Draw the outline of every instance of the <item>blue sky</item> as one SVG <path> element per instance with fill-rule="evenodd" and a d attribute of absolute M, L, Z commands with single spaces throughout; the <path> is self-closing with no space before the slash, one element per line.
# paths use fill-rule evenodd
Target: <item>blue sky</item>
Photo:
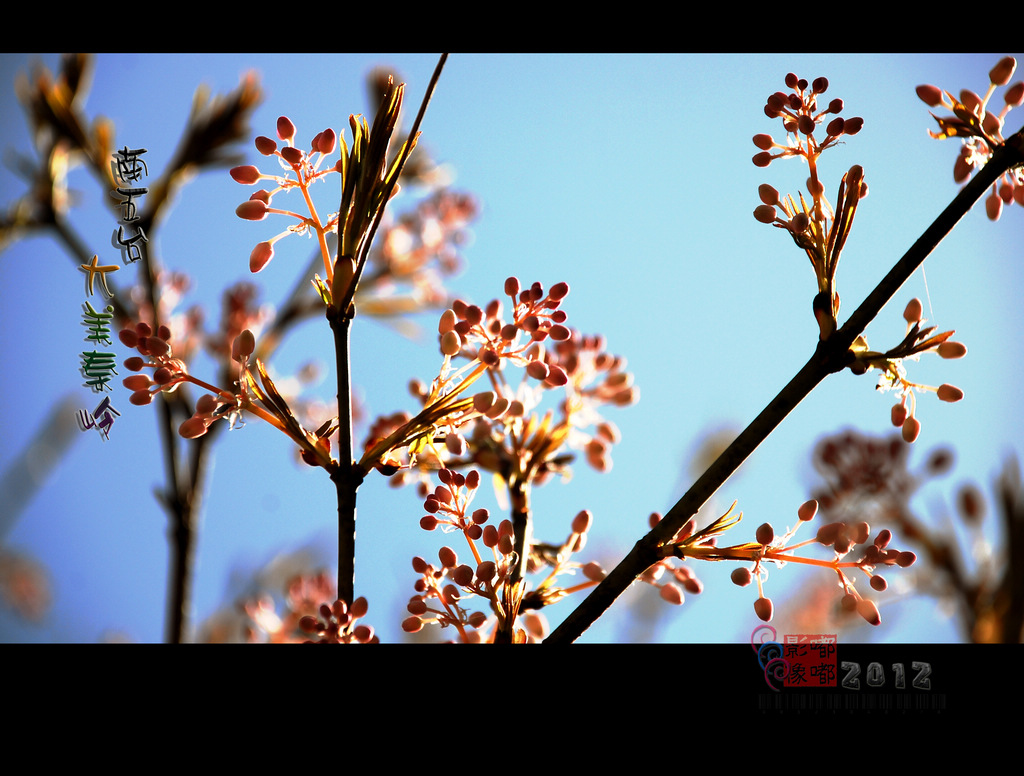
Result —
<path fill-rule="evenodd" d="M 570 284 L 569 325 L 607 337 L 609 349 L 626 357 L 642 393 L 639 405 L 607 413 L 623 432 L 610 474 L 596 475 L 581 460 L 570 483 L 552 482 L 536 492 L 537 532 L 560 541 L 578 509 L 591 508 L 596 520 L 587 551 L 610 568 L 645 531 L 649 512 L 667 510 L 693 480 L 686 467 L 703 435 L 719 427 L 743 428 L 805 362 L 818 336 L 810 308 L 815 278 L 805 256 L 782 232 L 754 221 L 758 184 L 769 182 L 784 194 L 804 189 L 805 172 L 795 160 L 754 168 L 752 135 L 782 131 L 761 109 L 787 73 L 830 79 L 829 95 L 845 99 L 845 115 L 865 118 L 864 131 L 821 157 L 828 198 L 852 163 L 864 166 L 871 193 L 861 205 L 838 272 L 843 321 L 954 195 L 955 144 L 926 136 L 935 124 L 913 90 L 920 83 L 982 91 L 1001 53 L 960 55 L 451 55 L 424 124 L 422 142 L 456 173 L 455 186 L 477 196 L 483 207 L 452 292 L 480 304 L 499 296 L 506 277 Z M 154 410 L 130 406 L 120 385 L 110 397 L 121 414 L 107 443 L 74 429 L 70 447 L 31 501 L 17 514 L 4 505 L 0 540 L 46 565 L 52 576 L 54 606 L 42 624 L 27 626 L 0 612 L 0 641 L 94 641 L 113 631 L 142 642 L 162 639 L 167 571 L 166 518 L 150 495 L 162 477 Z M 936 525 L 954 530 L 949 503 L 957 483 L 975 481 L 986 493 L 1007 454 L 1021 452 L 1020 290 L 1024 209 L 1014 206 L 993 224 L 977 206 L 867 329 L 871 345 L 884 350 L 903 338 L 902 308 L 913 295 L 925 299 L 925 316 L 969 346 L 966 360 L 911 363 L 912 380 L 960 385 L 967 399 L 953 406 L 925 394 L 918 405 L 923 431 L 910 456 L 915 468 L 939 445 L 957 449 L 956 467 L 917 503 Z M 117 122 L 117 145 L 145 146 L 152 178 L 169 161 L 199 82 L 226 93 L 250 67 L 259 73 L 266 96 L 252 123 L 253 135 L 272 135 L 278 115 L 290 115 L 304 140 L 327 126 L 347 131 L 348 114 L 367 112 L 363 77 L 374 65 L 390 65 L 406 80 L 409 106 L 417 105 L 437 60 L 435 55 L 194 55 L 100 54 L 86 111 Z M 219 439 L 198 545 L 194 616 L 201 621 L 239 591 L 232 581 L 286 552 L 312 546 L 329 562 L 334 540 L 334 490 L 321 471 L 292 465 L 287 439 L 256 421 Z M 26 447 L 65 394 L 77 408 L 97 403 L 78 375 L 84 278 L 50 236 L 35 236 L 0 253 L 0 356 L 0 472 L 25 458 Z M 890 398 L 874 391 L 875 377 L 845 373 L 823 383 L 714 497 L 721 512 L 735 499 L 745 516 L 734 541 L 746 541 L 761 521 L 786 526 L 816 483 L 809 456 L 818 437 L 847 428 L 888 434 Z M 196 281 L 187 302 L 208 305 L 207 320 L 216 322 L 222 288 L 248 276 L 248 252 L 279 227 L 238 220 L 233 210 L 248 194 L 224 172 L 205 173 L 183 191 L 160 234 L 161 257 Z M 445 537 L 420 530 L 421 501 L 375 478 L 360 489 L 356 592 L 370 598 L 370 619 L 384 641 L 395 641 L 413 582 L 412 555 L 434 558 Z M 356 319 L 352 375 L 373 414 L 412 408 L 405 386 L 412 376 L 429 382 L 439 364 L 433 342 L 413 342 L 370 320 Z M 752 590 L 732 587 L 725 563 L 697 569 L 706 591 L 660 617 L 655 638 L 670 642 L 742 642 L 755 625 Z M 893 591 L 877 632 L 856 631 L 857 640 L 956 642 L 961 636 L 934 598 L 904 598 Z M 0 131 L 5 151 L 27 149 L 28 136 L 12 83 L 35 56 L 0 54 Z M 95 253 L 108 252 L 113 225 L 94 181 L 81 169 L 70 180 L 83 197 L 71 220 Z M 257 280 L 268 303 L 282 300 L 311 253 L 292 238 Z M 293 333 L 273 365 L 281 375 L 314 356 L 328 364 L 331 344 L 319 319 Z M 584 635 L 587 641 L 621 640 L 631 633 L 628 607 L 620 605 Z M 790 568 L 774 572 L 767 588 L 780 610 L 809 580 Z M 6 207 L 25 187 L 7 168 L 0 170 L 0 200 Z M 565 602 L 549 612 L 553 625 L 571 609 Z M 1001 537 L 990 508 L 988 538 Z M 251 143 L 243 146 L 250 164 L 260 160 Z M 39 55 L 52 71 L 59 57 Z M 1011 112 L 1011 131 L 1024 116 Z M 333 394 L 329 374 L 321 395 Z M 419 321 L 430 332 L 437 317 Z"/>

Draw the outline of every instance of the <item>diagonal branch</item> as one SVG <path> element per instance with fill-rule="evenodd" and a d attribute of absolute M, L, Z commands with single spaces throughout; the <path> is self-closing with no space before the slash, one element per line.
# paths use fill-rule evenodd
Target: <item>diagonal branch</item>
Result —
<path fill-rule="evenodd" d="M 939 243 L 999 177 L 1012 167 L 1024 164 L 1024 132 L 1023 128 L 996 150 L 988 163 L 961 191 L 879 283 L 843 326 L 825 341 L 819 341 L 815 354 L 765 408 L 680 499 L 650 533 L 638 541 L 630 552 L 544 642 L 562 645 L 573 642 L 603 614 L 642 572 L 659 560 L 658 547 L 671 539 L 801 401 L 830 373 L 842 371 L 850 360 L 849 349 L 853 342 Z"/>

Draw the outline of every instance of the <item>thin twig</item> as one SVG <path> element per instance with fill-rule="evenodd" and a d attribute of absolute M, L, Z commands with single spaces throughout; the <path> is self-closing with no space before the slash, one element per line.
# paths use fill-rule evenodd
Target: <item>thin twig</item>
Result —
<path fill-rule="evenodd" d="M 356 257 L 356 272 L 340 304 L 328 306 L 326 314 L 335 337 L 335 355 L 338 386 L 339 458 L 340 464 L 330 475 L 336 486 L 338 510 L 338 598 L 351 605 L 354 599 L 355 540 L 357 491 L 364 478 L 364 473 L 354 460 L 352 420 L 352 400 L 350 366 L 350 333 L 352 321 L 356 312 L 352 300 L 375 235 L 399 176 L 397 174 L 382 198 L 383 205 L 379 209 L 358 251 L 360 255 Z M 396 168 L 402 170 L 410 154 L 417 133 L 447 57 L 444 53 L 438 62 Z"/>

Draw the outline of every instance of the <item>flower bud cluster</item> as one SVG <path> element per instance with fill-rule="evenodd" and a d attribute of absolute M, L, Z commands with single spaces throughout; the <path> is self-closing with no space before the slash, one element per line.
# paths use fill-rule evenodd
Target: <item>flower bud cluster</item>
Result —
<path fill-rule="evenodd" d="M 1024 81 L 1019 81 L 1007 87 L 1018 63 L 1012 56 L 1005 56 L 989 72 L 990 85 L 983 97 L 966 89 L 955 95 L 931 85 L 919 85 L 916 91 L 919 98 L 931 107 L 941 106 L 951 111 L 953 116 L 939 117 L 932 114 L 941 129 L 938 133 L 928 130 L 932 138 L 941 139 L 954 137 L 962 139 L 962 145 L 954 166 L 954 181 L 963 184 L 988 161 L 995 149 L 1004 143 L 1003 130 L 1008 112 L 1024 103 Z M 994 183 L 990 194 L 986 199 L 986 212 L 990 220 L 998 220 L 1004 205 L 1016 204 L 1024 206 L 1024 171 L 1018 168 L 1009 170 Z M 1006 87 L 998 114 L 989 108 L 989 102 L 998 87 Z"/>
<path fill-rule="evenodd" d="M 915 298 L 908 303 L 903 316 L 907 324 L 907 336 L 898 346 L 884 353 L 869 350 L 866 338 L 858 337 L 851 349 L 854 359 L 849 368 L 855 374 L 863 374 L 873 368 L 882 371 L 876 390 L 897 392 L 901 400 L 891 408 L 891 421 L 894 426 L 901 429 L 904 440 L 912 443 L 917 439 L 922 425 L 916 416 L 916 391 L 934 392 L 943 402 L 956 403 L 964 397 L 963 391 L 955 386 L 945 383 L 937 387 L 910 382 L 906 377 L 905 360 L 918 360 L 923 353 L 934 352 L 944 359 L 958 359 L 966 356 L 967 350 L 965 344 L 950 340 L 955 331 L 933 334 L 936 327 L 920 328 L 925 321 L 922 317 L 923 308 L 919 299 Z"/>
<path fill-rule="evenodd" d="M 350 606 L 342 599 L 335 600 L 332 605 L 322 604 L 319 608 L 318 615 L 305 615 L 299 621 L 299 628 L 311 637 L 306 643 L 349 643 L 372 644 L 379 643 L 379 637 L 375 634 L 372 626 L 364 624 L 356 624 L 359 619 L 366 616 L 368 609 L 368 603 L 365 597 L 359 597 Z"/>
<path fill-rule="evenodd" d="M 760 620 L 771 621 L 774 609 L 772 601 L 765 595 L 764 584 L 768 576 L 768 564 L 781 568 L 789 563 L 817 566 L 836 574 L 846 597 L 851 597 L 862 616 L 873 624 L 878 624 L 877 608 L 871 603 L 860 604 L 861 599 L 848 575 L 850 570 L 858 569 L 867 575 L 874 590 L 881 591 L 886 588 L 885 580 L 874 573 L 877 566 L 897 566 L 905 568 L 917 559 L 913 553 L 896 551 L 888 547 L 892 537 L 888 530 L 881 531 L 869 546 L 871 531 L 868 523 L 862 521 L 854 524 L 835 522 L 820 527 L 814 539 L 793 543 L 794 539 L 801 526 L 814 520 L 818 512 L 818 502 L 812 499 L 798 507 L 796 524 L 780 535 L 770 523 L 764 523 L 757 528 L 754 542 L 718 548 L 715 539 L 741 520 L 743 514 L 732 516 L 732 508 L 705 529 L 694 531 L 692 518 L 672 541 L 662 547 L 662 557 L 693 558 L 707 560 L 729 560 L 752 563 L 749 567 L 738 567 L 731 572 L 731 581 L 742 588 L 756 581 L 758 595 L 753 607 Z M 799 549 L 818 544 L 829 547 L 835 552 L 832 559 L 819 559 L 796 554 Z M 859 545 L 867 545 L 857 560 L 844 559 Z"/>
<path fill-rule="evenodd" d="M 123 380 L 124 386 L 133 392 L 129 400 L 134 405 L 143 406 L 151 403 L 156 394 L 165 391 L 171 394 L 181 383 L 190 380 L 185 363 L 174 357 L 170 346 L 171 334 L 170 329 L 165 325 L 161 325 L 155 334 L 149 324 L 141 322 L 132 327 L 126 328 L 119 332 L 119 340 L 128 347 L 136 350 L 142 355 L 125 359 L 124 366 L 131 371 L 138 372 L 145 368 L 155 369 L 152 378 L 142 374 L 129 376 Z"/>
<path fill-rule="evenodd" d="M 263 155 L 276 158 L 284 174 L 266 174 L 254 165 L 244 165 L 230 169 L 230 175 L 239 184 L 251 186 L 263 181 L 269 181 L 276 185 L 271 190 L 259 189 L 236 209 L 236 214 L 244 220 L 261 221 L 270 213 L 284 215 L 296 219 L 296 224 L 272 238 L 257 244 L 250 255 L 250 269 L 254 274 L 262 271 L 274 256 L 274 244 L 283 237 L 295 233 L 304 233 L 311 228 L 315 230 L 325 249 L 324 235 L 337 231 L 338 217 L 335 213 L 323 223 L 318 216 L 308 191 L 314 182 L 333 172 L 343 172 L 343 160 L 321 170 L 325 158 L 335 151 L 338 138 L 334 130 L 329 128 L 313 136 L 308 153 L 294 146 L 295 127 L 289 118 L 282 116 L 277 121 L 277 138 L 286 145 L 279 147 L 276 140 L 262 136 L 255 138 L 256 149 Z M 308 217 L 289 211 L 271 207 L 273 198 L 277 193 L 295 188 L 301 189 L 309 213 Z"/>
<path fill-rule="evenodd" d="M 582 335 L 574 329 L 569 339 L 555 343 L 545 356 L 552 364 L 560 367 L 568 376 L 571 390 L 562 406 L 571 426 L 569 446 L 583 450 L 588 464 L 598 472 L 606 472 L 612 468 L 611 448 L 621 440 L 621 433 L 615 424 L 601 416 L 602 405 L 625 407 L 638 403 L 641 389 L 635 385 L 633 373 L 626 371 L 627 359 L 608 352 L 605 338 L 601 335 Z"/>
<path fill-rule="evenodd" d="M 491 369 L 502 369 L 505 359 L 526 369 L 526 373 L 547 387 L 565 386 L 569 379 L 562 368 L 545 360 L 543 343 L 548 340 L 555 343 L 569 339 L 573 332 L 565 325 L 566 313 L 558 308 L 570 290 L 565 282 L 555 284 L 545 293 L 542 283 L 536 282 L 524 290 L 516 277 L 509 277 L 505 283 L 505 292 L 512 300 L 512 318 L 508 321 L 503 315 L 503 305 L 499 299 L 494 299 L 484 309 L 457 299 L 443 314 L 439 323 L 440 349 L 446 357 L 463 356 L 470 359 L 477 359 Z"/>
<path fill-rule="evenodd" d="M 487 509 L 479 509 L 468 514 L 470 504 L 480 483 L 479 471 L 471 470 L 465 475 L 445 468 L 438 471 L 438 479 L 443 483 L 425 498 L 424 508 L 428 514 L 421 518 L 420 525 L 424 530 L 432 531 L 439 527 L 446 532 L 462 530 L 470 541 L 479 540 L 483 534 L 483 527 L 489 516 Z"/>
<path fill-rule="evenodd" d="M 497 527 L 490 523 L 487 509 L 470 510 L 470 502 L 480 482 L 479 472 L 472 470 L 465 475 L 443 468 L 437 475 L 441 483 L 424 501 L 425 515 L 419 523 L 426 530 L 463 531 L 473 557 L 462 561 L 452 547 L 444 546 L 438 552 L 438 566 L 419 557 L 413 558 L 413 568 L 420 577 L 415 584 L 415 594 L 406 606 L 410 616 L 401 625 L 406 632 L 416 633 L 429 623 L 455 627 L 464 642 L 484 641 L 494 637 L 501 622 L 510 616 L 524 627 L 518 629 L 525 640 L 542 638 L 548 630 L 544 618 L 536 611 L 572 593 L 596 585 L 604 573 L 596 563 L 584 565 L 571 561 L 571 556 L 584 548 L 594 517 L 587 511 L 582 511 L 573 518 L 569 535 L 561 545 L 532 544 L 527 571 L 532 574 L 549 569 L 544 579 L 531 591 L 511 578 L 518 564 L 513 526 L 510 520 L 503 520 Z M 586 580 L 570 588 L 559 587 L 556 583 L 560 575 L 573 573 L 580 567 Z M 469 611 L 464 600 L 468 595 L 483 598 L 496 618 L 491 618 L 482 611 Z"/>
<path fill-rule="evenodd" d="M 837 143 L 842 136 L 858 134 L 863 125 L 862 118 L 844 119 L 837 115 L 845 108 L 841 99 L 833 99 L 823 109 L 819 109 L 818 98 L 828 89 L 828 81 L 823 76 L 810 83 L 791 73 L 786 76 L 786 85 L 794 91 L 790 93 L 777 92 L 768 98 L 764 113 L 770 118 L 781 118 L 789 136 L 785 144 L 776 143 L 771 135 L 759 134 L 754 137 L 754 145 L 763 150 L 752 158 L 757 167 L 767 167 L 774 159 L 797 156 L 807 163 L 809 174 L 806 184 L 812 202 L 805 201 L 803 193 L 799 193 L 799 205 L 791 194 L 782 199 L 777 190 L 769 184 L 762 184 L 758 191 L 761 204 L 752 212 L 757 221 L 787 230 L 797 246 L 805 251 L 815 271 L 818 289 L 813 308 L 820 330 L 820 340 L 827 340 L 835 330 L 839 306 L 839 296 L 835 289 L 835 275 L 841 252 L 848 237 L 859 202 L 868 195 L 863 168 L 854 164 L 843 177 L 839 187 L 836 208 L 831 207 L 824 194 L 825 188 L 818 175 L 818 158 L 824 151 Z M 815 130 L 828 119 L 822 140 L 814 136 Z"/>
<path fill-rule="evenodd" d="M 817 158 L 825 149 L 836 144 L 843 135 L 856 135 L 863 126 L 863 119 L 859 117 L 844 119 L 838 115 L 844 108 L 843 100 L 835 97 L 820 109 L 818 99 L 828 88 L 828 80 L 822 76 L 809 83 L 790 72 L 785 79 L 786 86 L 793 91 L 789 93 L 777 92 L 768 97 L 764 109 L 765 115 L 772 119 L 781 118 L 785 130 L 790 137 L 789 142 L 782 144 L 776 143 L 770 134 L 759 134 L 754 136 L 753 143 L 761 151 L 753 157 L 753 163 L 759 167 L 766 167 L 775 159 L 791 156 L 802 156 L 810 161 Z M 827 121 L 824 139 L 815 138 L 814 134 L 818 126 Z"/>

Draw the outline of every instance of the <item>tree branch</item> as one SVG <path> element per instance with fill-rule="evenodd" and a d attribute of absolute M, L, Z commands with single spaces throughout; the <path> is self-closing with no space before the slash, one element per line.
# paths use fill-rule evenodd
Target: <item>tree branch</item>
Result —
<path fill-rule="evenodd" d="M 658 560 L 658 548 L 670 540 L 698 510 L 725 482 L 796 406 L 830 373 L 841 371 L 850 360 L 849 347 L 931 252 L 999 177 L 1012 167 L 1024 164 L 1024 132 L 1023 128 L 996 150 L 988 163 L 961 191 L 874 289 L 844 325 L 827 340 L 819 343 L 811 359 L 719 457 L 647 535 L 637 542 L 631 551 L 544 642 L 555 644 L 572 643 L 602 615 L 639 575 Z"/>

